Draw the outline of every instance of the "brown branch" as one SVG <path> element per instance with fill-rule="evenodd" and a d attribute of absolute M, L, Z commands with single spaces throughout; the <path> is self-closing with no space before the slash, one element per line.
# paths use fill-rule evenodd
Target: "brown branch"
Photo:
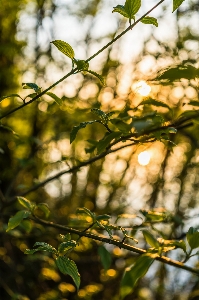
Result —
<path fill-rule="evenodd" d="M 117 240 L 108 238 L 104 236 L 99 236 L 95 234 L 71 228 L 58 224 L 57 224 L 40 219 L 38 217 L 34 216 L 34 220 L 38 223 L 47 226 L 59 229 L 69 233 L 78 235 L 79 237 L 83 236 L 93 240 L 99 241 L 105 243 L 112 244 L 120 248 L 128 250 L 132 252 L 134 252 L 141 255 L 147 253 L 147 251 L 143 249 L 127 244 Z M 173 266 L 177 268 L 185 270 L 199 276 L 199 269 L 189 267 L 189 266 L 185 265 L 181 262 L 174 260 L 164 256 L 159 256 L 155 258 L 156 260 L 166 264 L 169 265 Z"/>

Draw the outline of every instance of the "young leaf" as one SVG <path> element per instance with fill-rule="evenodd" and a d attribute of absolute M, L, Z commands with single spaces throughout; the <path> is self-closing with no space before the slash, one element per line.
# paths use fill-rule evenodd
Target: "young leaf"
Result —
<path fill-rule="evenodd" d="M 20 211 L 18 211 L 14 216 L 10 218 L 8 223 L 8 227 L 6 231 L 7 232 L 13 229 L 19 225 L 23 219 L 28 218 L 28 217 L 31 213 L 31 212 L 24 210 Z"/>
<path fill-rule="evenodd" d="M 99 79 L 103 86 L 105 86 L 105 81 L 103 77 L 104 76 L 102 76 L 99 74 L 91 70 L 87 70 L 87 72 L 93 75 Z"/>
<path fill-rule="evenodd" d="M 159 243 L 158 242 L 155 238 L 149 231 L 143 230 L 142 233 L 143 231 L 143 235 L 147 243 L 152 247 L 157 248 L 159 247 Z"/>
<path fill-rule="evenodd" d="M 116 7 L 112 7 L 114 8 L 112 12 L 112 13 L 115 12 L 116 12 L 127 18 L 129 18 L 129 15 L 125 9 L 126 8 L 122 5 L 117 5 Z"/>
<path fill-rule="evenodd" d="M 170 110 L 171 108 L 165 103 L 158 100 L 152 99 L 153 98 L 149 98 L 147 99 L 142 101 L 138 106 L 139 107 L 141 105 L 145 105 L 149 104 L 147 105 L 152 105 L 158 107 L 162 107 L 166 108 Z"/>
<path fill-rule="evenodd" d="M 199 106 L 199 101 L 193 100 L 192 100 L 188 103 L 187 104 L 194 106 Z"/>
<path fill-rule="evenodd" d="M 63 41 L 59 40 L 56 40 L 51 42 L 52 43 L 58 48 L 59 52 L 60 51 L 67 56 L 72 59 L 74 58 L 75 54 L 73 48 L 67 43 Z"/>
<path fill-rule="evenodd" d="M 135 14 L 138 12 L 141 6 L 141 0 L 126 0 L 124 7 L 126 12 L 128 13 L 129 17 L 129 19 L 133 19 Z"/>
<path fill-rule="evenodd" d="M 123 277 L 121 283 L 120 294 L 121 292 L 121 299 L 124 299 L 127 295 L 131 294 L 134 288 L 134 287 L 138 280 L 139 279 L 144 276 L 153 262 L 155 257 L 155 255 L 143 254 L 145 255 L 141 255 L 136 261 L 135 264 L 131 266 L 126 269 Z"/>
<path fill-rule="evenodd" d="M 142 23 L 147 24 L 151 24 L 157 27 L 158 27 L 158 22 L 156 18 L 147 16 L 142 19 L 141 20 Z"/>
<path fill-rule="evenodd" d="M 33 83 L 22 83 L 23 90 L 24 89 L 32 89 L 37 93 L 38 91 L 39 93 L 41 89 L 37 84 Z"/>
<path fill-rule="evenodd" d="M 186 0 L 173 0 L 173 11 L 171 12 L 174 12 L 183 2 L 184 1 Z"/>
<path fill-rule="evenodd" d="M 37 209 L 41 210 L 44 214 L 46 218 L 48 218 L 50 214 L 50 210 L 48 204 L 44 203 L 40 203 L 36 205 L 35 209 Z"/>
<path fill-rule="evenodd" d="M 92 112 L 96 115 L 101 119 L 103 123 L 107 124 L 108 120 L 108 118 L 106 114 L 107 113 L 105 113 L 101 110 L 97 108 L 93 108 L 92 110 L 91 108 L 91 112 Z"/>
<path fill-rule="evenodd" d="M 98 154 L 102 153 L 110 143 L 113 139 L 121 137 L 122 133 L 120 132 L 113 132 L 109 134 L 104 137 L 103 139 L 98 142 L 97 147 Z"/>
<path fill-rule="evenodd" d="M 100 259 L 102 263 L 103 268 L 106 270 L 108 270 L 110 268 L 112 261 L 112 257 L 109 251 L 103 246 L 99 246 L 98 249 L 98 253 L 100 257 Z"/>
<path fill-rule="evenodd" d="M 131 124 L 128 124 L 124 122 L 120 119 L 118 118 L 114 118 L 116 119 L 111 119 L 110 122 L 114 125 L 122 132 L 128 133 L 131 129 Z"/>
<path fill-rule="evenodd" d="M 27 209 L 31 211 L 35 206 L 35 204 L 31 202 L 27 199 L 23 197 L 19 196 L 20 197 L 17 197 L 18 202 Z"/>
<path fill-rule="evenodd" d="M 0 125 L 0 131 L 3 132 L 7 133 L 11 133 L 17 136 L 19 135 L 9 127 L 8 126 Z"/>
<path fill-rule="evenodd" d="M 162 84 L 169 84 L 175 81 L 178 81 L 183 78 L 190 80 L 199 77 L 199 69 L 198 69 L 191 65 L 186 65 L 182 64 L 184 65 L 179 65 L 175 67 L 168 68 L 165 70 L 153 80 L 162 82 Z"/>
<path fill-rule="evenodd" d="M 58 97 L 58 96 L 51 92 L 47 92 L 46 94 L 52 98 L 53 98 L 55 102 L 59 105 L 63 104 L 62 103 L 62 99 Z"/>
<path fill-rule="evenodd" d="M 48 251 L 48 252 L 56 254 L 57 252 L 57 250 L 53 247 L 47 243 L 43 242 L 36 242 L 33 247 L 36 248 L 36 246 L 38 250 L 44 251 Z"/>
<path fill-rule="evenodd" d="M 89 65 L 89 63 L 87 61 L 83 60 L 79 60 L 73 59 L 74 63 L 76 64 L 79 71 L 88 71 Z"/>
<path fill-rule="evenodd" d="M 88 125 L 92 124 L 96 122 L 96 120 L 93 121 L 83 122 L 78 125 L 79 126 L 74 126 L 70 134 L 70 143 L 72 143 L 74 141 L 79 130 L 86 127 Z"/>
<path fill-rule="evenodd" d="M 21 98 L 19 99 L 24 100 L 19 96 L 21 95 L 15 94 L 11 94 L 11 95 L 0 97 L 0 102 L 7 98 L 16 97 Z"/>
<path fill-rule="evenodd" d="M 104 220 L 108 220 L 112 217 L 106 214 L 103 215 L 98 215 L 96 218 L 96 220 L 100 221 Z"/>
<path fill-rule="evenodd" d="M 65 242 L 64 242 L 60 244 L 58 248 L 58 252 L 62 254 L 62 255 L 64 254 L 71 249 L 75 247 L 76 247 L 77 243 L 75 242 L 77 241 L 72 240 Z"/>
<path fill-rule="evenodd" d="M 82 214 L 80 213 L 84 213 L 91 217 L 93 220 L 94 222 L 96 218 L 96 217 L 95 213 L 91 212 L 88 208 L 84 207 L 82 208 L 78 208 L 76 212 Z"/>
<path fill-rule="evenodd" d="M 71 276 L 77 288 L 78 289 L 79 289 L 80 283 L 80 273 L 79 275 L 77 267 L 75 263 L 75 262 L 64 256 L 59 256 L 56 260 L 56 264 L 58 268 L 63 274 Z"/>
<path fill-rule="evenodd" d="M 192 227 L 190 227 L 186 235 L 187 239 L 188 242 L 190 247 L 192 248 L 190 249 L 194 249 L 199 247 L 199 232 L 197 231 L 198 230 Z"/>

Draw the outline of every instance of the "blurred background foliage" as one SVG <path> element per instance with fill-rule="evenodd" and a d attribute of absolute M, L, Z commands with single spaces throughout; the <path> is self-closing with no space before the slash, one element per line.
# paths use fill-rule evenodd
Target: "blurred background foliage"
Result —
<path fill-rule="evenodd" d="M 59 234 L 57 230 L 26 221 L 15 230 L 5 233 L 6 225 L 10 216 L 20 209 L 19 204 L 6 202 L 8 198 L 21 193 L 47 177 L 87 159 L 93 155 L 84 151 L 89 146 L 88 139 L 101 139 L 104 134 L 104 128 L 98 123 L 79 131 L 76 141 L 70 146 L 69 137 L 72 127 L 84 121 L 95 119 L 94 115 L 90 112 L 91 108 L 99 108 L 107 112 L 113 110 L 122 111 L 126 106 L 134 108 L 148 94 L 155 99 L 163 101 L 171 106 L 174 118 L 187 109 L 195 109 L 187 103 L 191 100 L 198 100 L 198 81 L 185 79 L 165 85 L 160 85 L 149 80 L 165 67 L 188 63 L 198 67 L 199 32 L 198 0 L 187 0 L 175 14 L 171 15 L 170 1 L 166 1 L 154 14 L 160 20 L 158 29 L 141 24 L 91 62 L 91 68 L 106 77 L 106 86 L 102 87 L 97 79 L 87 75 L 77 74 L 66 80 L 52 91 L 64 101 L 60 107 L 50 98 L 46 96 L 2 120 L 2 125 L 12 127 L 16 135 L 0 127 L 0 195 L 1 205 L 0 274 L 0 299 L 40 300 L 93 299 L 119 299 L 119 284 L 125 267 L 133 263 L 137 257 L 133 254 L 110 245 L 106 247 L 112 256 L 112 261 L 107 271 L 102 267 L 97 249 L 100 244 L 82 237 L 76 251 L 71 253 L 71 257 L 77 264 L 81 277 L 81 286 L 78 294 L 71 279 L 59 273 L 52 258 L 42 254 L 27 256 L 22 252 L 27 248 L 31 248 L 36 241 L 44 241 L 54 246 L 60 241 Z M 47 203 L 51 210 L 51 221 L 83 229 L 81 221 L 75 214 L 77 207 L 85 207 L 100 214 L 107 213 L 112 215 L 113 220 L 119 214 L 128 213 L 141 216 L 139 210 L 169 211 L 172 215 L 172 224 L 154 225 L 153 230 L 162 230 L 167 238 L 182 239 L 190 225 L 199 228 L 198 218 L 199 210 L 199 145 L 198 141 L 199 131 L 198 121 L 190 127 L 179 130 L 167 146 L 160 142 L 123 149 L 72 174 L 66 174 L 26 196 L 30 200 Z M 60 0 L 32 0 L 8 1 L 2 0 L 0 15 L 0 96 L 18 92 L 22 95 L 26 95 L 28 91 L 21 88 L 21 82 L 35 82 L 44 89 L 71 69 L 70 61 L 50 45 L 52 39 L 62 39 L 71 44 L 75 50 L 77 59 L 85 59 L 110 40 L 127 26 L 127 22 L 118 15 L 111 14 L 112 7 L 118 4 L 115 0 L 66 1 Z M 199 285 L 198 278 L 190 274 L 156 262 L 147 274 L 138 284 L 132 295 L 125 299 L 154 300 L 199 300 Z M 0 103 L 1 115 L 22 103 L 16 98 L 9 98 Z M 131 228 L 139 228 L 140 218 L 120 219 L 121 225 Z M 142 13 L 152 6 L 152 2 L 143 1 Z M 180 259 L 183 253 L 177 249 L 171 258 Z M 141 247 L 146 247 L 139 232 L 137 232 Z M 139 154 L 145 151 L 149 161 L 143 160 Z M 192 266 L 196 266 L 196 258 L 189 261 Z M 168 112 L 160 109 L 167 116 Z"/>

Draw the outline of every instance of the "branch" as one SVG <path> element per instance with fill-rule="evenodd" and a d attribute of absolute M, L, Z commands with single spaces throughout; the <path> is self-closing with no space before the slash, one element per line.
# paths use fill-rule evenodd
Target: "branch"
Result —
<path fill-rule="evenodd" d="M 99 236 L 95 234 L 86 232 L 71 228 L 58 224 L 57 224 L 40 219 L 38 217 L 34 216 L 34 218 L 33 218 L 36 222 L 41 224 L 47 226 L 63 230 L 68 233 L 75 234 L 81 237 L 83 236 L 93 240 L 99 241 L 105 243 L 112 244 L 120 248 L 128 250 L 132 252 L 134 252 L 141 255 L 147 253 L 147 251 L 143 249 L 124 243 L 120 241 L 108 238 L 104 236 Z M 190 267 L 183 264 L 182 262 L 176 261 L 164 256 L 159 256 L 155 258 L 156 260 L 166 264 L 169 265 L 173 266 L 177 268 L 185 270 L 199 276 L 199 269 L 193 268 Z"/>
<path fill-rule="evenodd" d="M 141 20 L 156 8 L 163 2 L 166 0 L 161 0 L 147 12 L 135 22 L 120 34 L 113 39 L 103 47 L 97 52 L 86 60 L 86 62 L 88 62 L 98 55 L 120 38 L 130 30 L 136 26 Z M 30 100 L 29 102 L 25 103 L 18 107 L 12 110 L 1 117 L 0 116 L 0 120 L 28 105 L 36 100 L 45 94 L 55 86 L 70 76 L 76 73 L 78 70 L 76 67 L 75 69 L 73 69 L 59 80 L 53 84 L 45 90 Z"/>

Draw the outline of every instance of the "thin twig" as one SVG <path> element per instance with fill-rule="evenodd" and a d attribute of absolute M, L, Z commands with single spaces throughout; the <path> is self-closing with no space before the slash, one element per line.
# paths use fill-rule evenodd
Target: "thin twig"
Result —
<path fill-rule="evenodd" d="M 161 0 L 147 12 L 135 22 L 120 34 L 113 39 L 98 51 L 93 55 L 86 60 L 86 62 L 88 62 L 98 55 L 120 38 L 130 30 L 136 26 L 141 20 L 156 8 L 163 2 L 166 0 Z M 23 104 L 20 106 L 12 110 L 4 115 L 0 117 L 0 120 L 17 111 L 33 102 L 45 94 L 54 87 L 64 80 L 70 76 L 74 74 L 76 74 L 77 68 L 73 69 L 59 80 L 33 98 L 28 102 Z"/>
<path fill-rule="evenodd" d="M 143 249 L 127 244 L 124 243 L 120 241 L 108 238 L 104 236 L 99 236 L 95 234 L 77 230 L 77 229 L 70 228 L 59 224 L 57 224 L 40 219 L 38 217 L 34 217 L 35 221 L 43 225 L 63 230 L 69 233 L 78 235 L 80 237 L 84 236 L 85 237 L 105 243 L 112 244 L 120 248 L 128 250 L 132 252 L 134 252 L 141 255 L 147 253 L 147 251 Z M 199 276 L 199 269 L 193 268 L 190 267 L 183 264 L 182 262 L 176 261 L 164 256 L 159 256 L 154 259 L 161 262 L 187 271 Z"/>

